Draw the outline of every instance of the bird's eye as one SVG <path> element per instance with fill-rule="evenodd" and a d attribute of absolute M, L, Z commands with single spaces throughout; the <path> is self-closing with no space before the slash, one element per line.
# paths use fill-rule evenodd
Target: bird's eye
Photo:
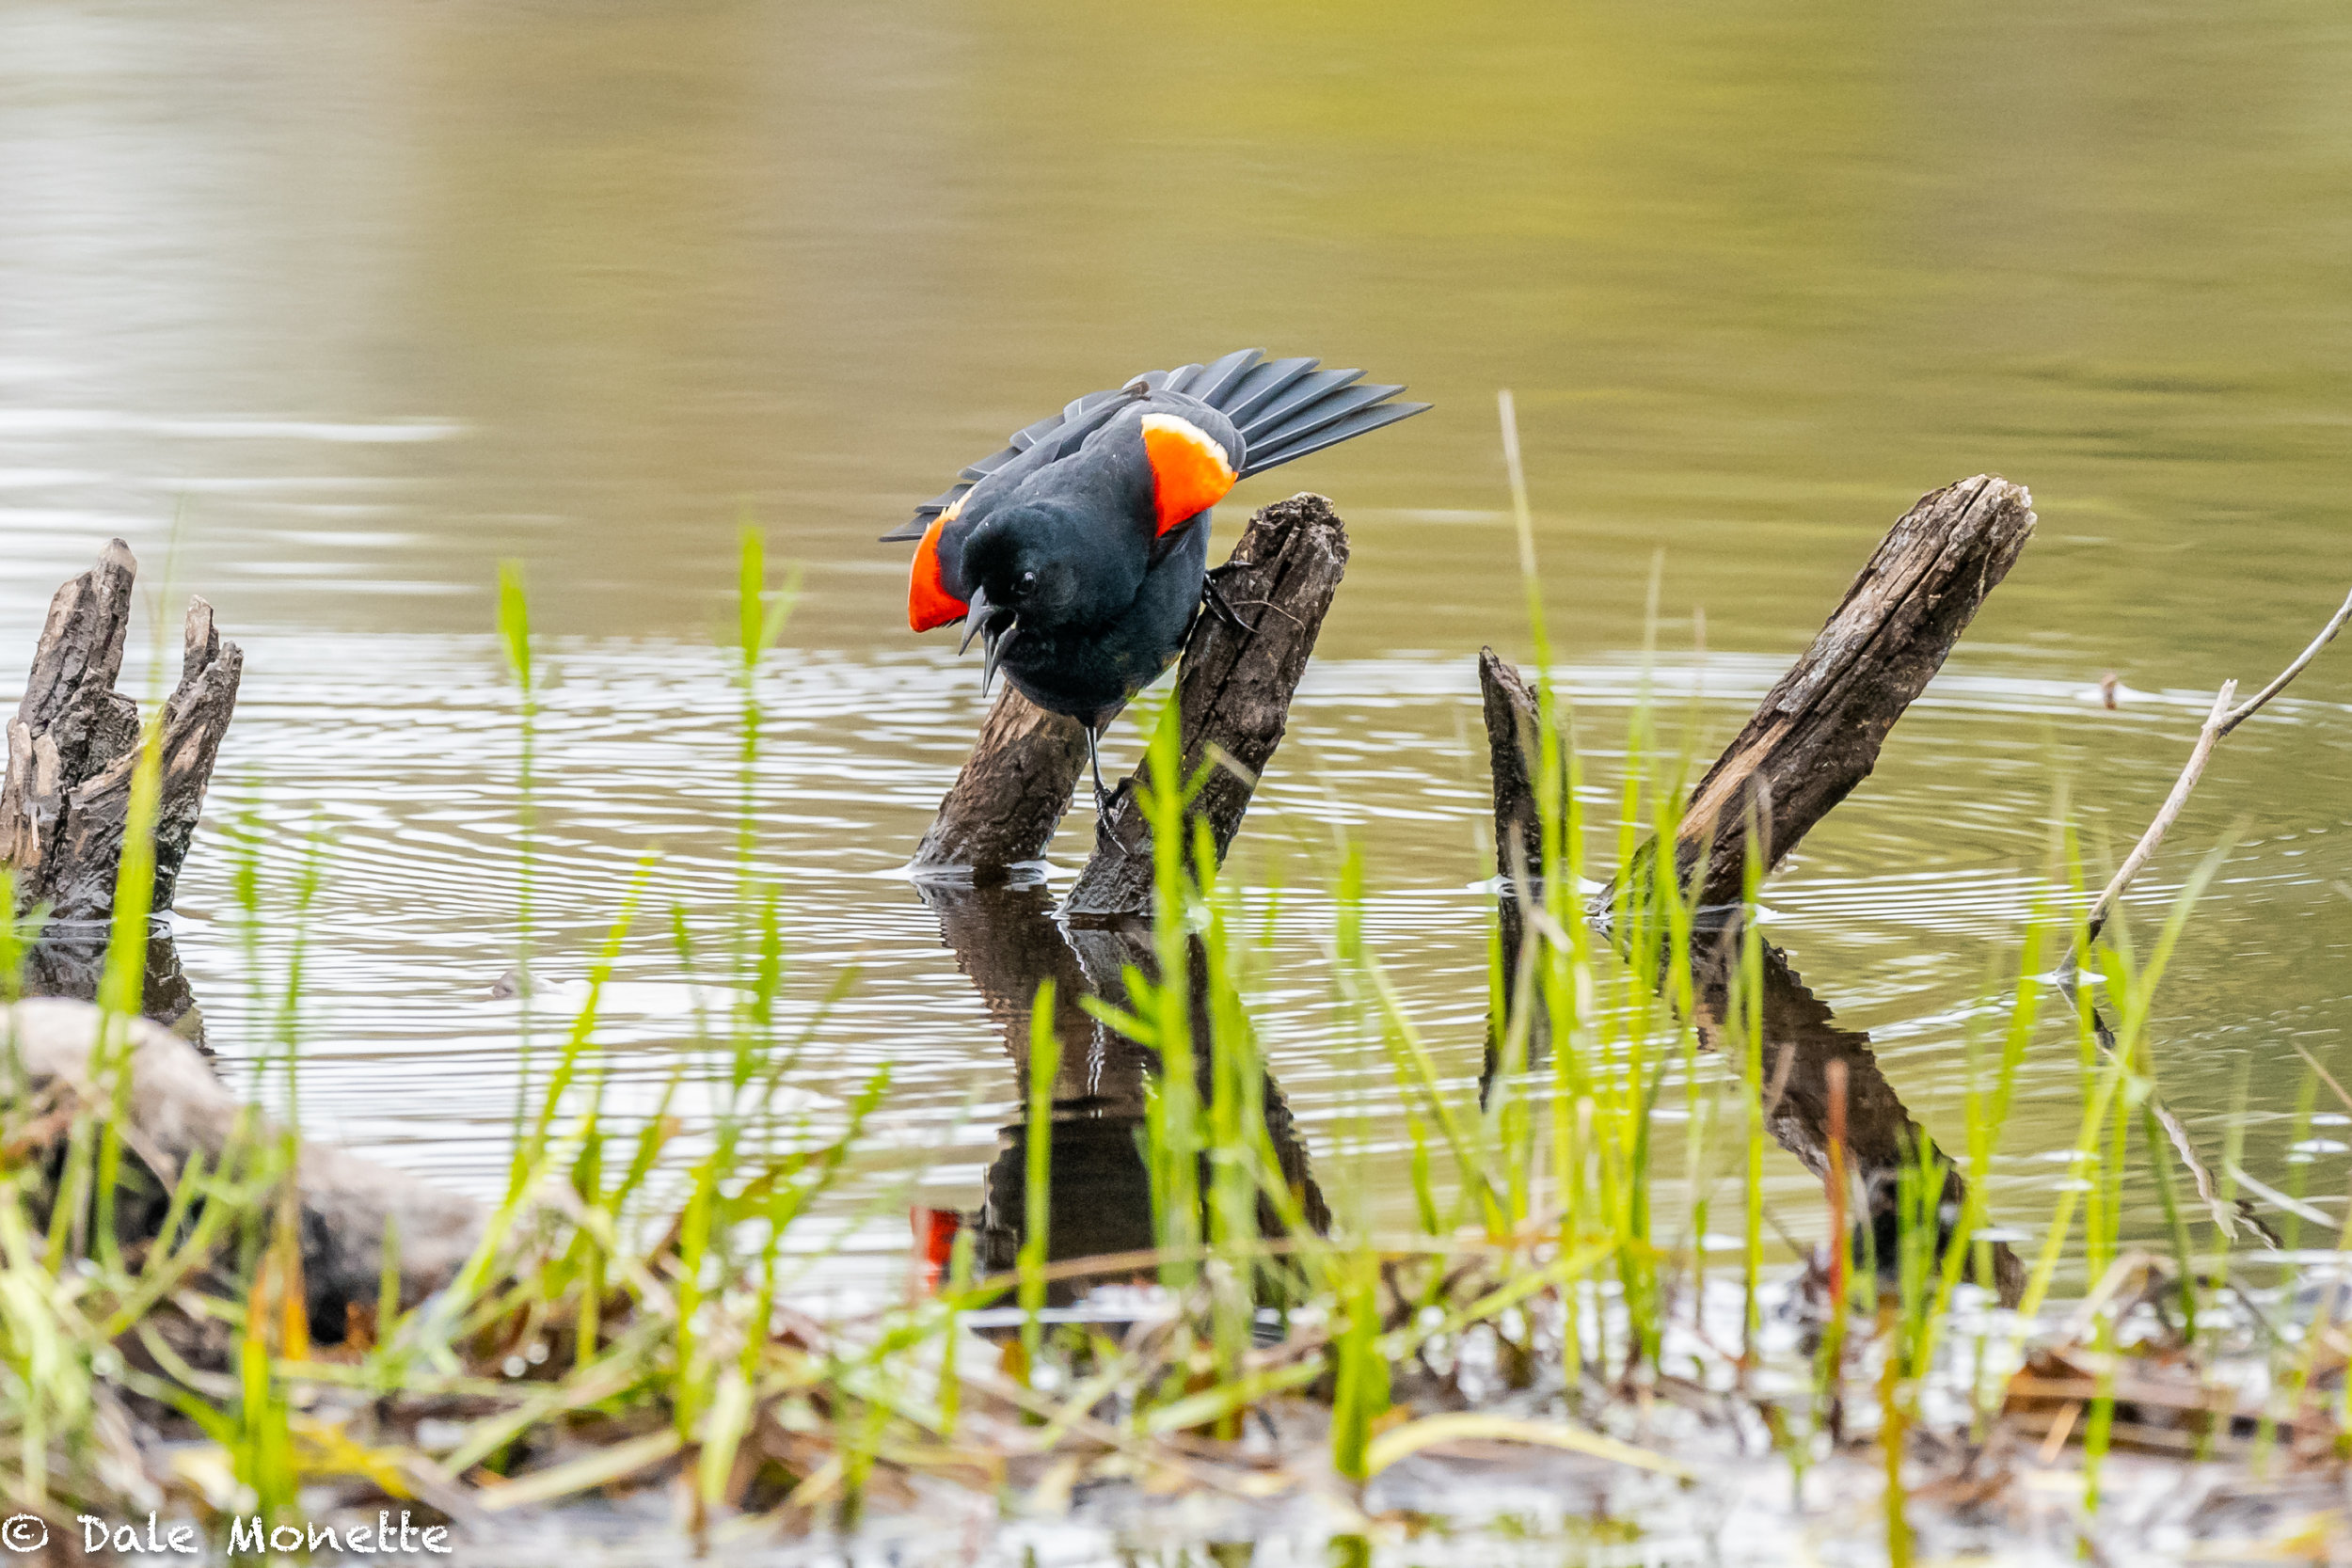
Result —
<path fill-rule="evenodd" d="M 1037 573 L 1033 571 L 1024 571 L 1015 583 L 1015 592 L 1017 595 L 1025 596 L 1034 591 L 1037 585 Z"/>

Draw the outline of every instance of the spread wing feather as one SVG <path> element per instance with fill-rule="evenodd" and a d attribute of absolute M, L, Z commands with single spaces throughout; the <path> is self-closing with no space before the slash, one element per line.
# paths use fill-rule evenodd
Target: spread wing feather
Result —
<path fill-rule="evenodd" d="M 1362 378 L 1360 370 L 1326 370 L 1306 375 L 1239 424 L 1246 440 L 1261 439 L 1294 415 Z"/>
<path fill-rule="evenodd" d="M 1025 472 L 1069 457 L 1133 399 L 1144 393 L 1190 399 L 1224 415 L 1241 437 L 1245 456 L 1237 470 L 1244 478 L 1424 411 L 1429 404 L 1391 402 L 1404 387 L 1361 383 L 1362 372 L 1351 369 L 1319 370 L 1316 359 L 1300 357 L 1267 360 L 1261 349 L 1243 349 L 1211 362 L 1147 372 L 1118 388 L 1092 392 L 1015 433 L 1004 449 L 961 469 L 956 484 L 918 508 L 911 521 L 882 537 L 889 541 L 918 540 L 937 515 L 959 503 L 975 486 L 1016 465 Z"/>

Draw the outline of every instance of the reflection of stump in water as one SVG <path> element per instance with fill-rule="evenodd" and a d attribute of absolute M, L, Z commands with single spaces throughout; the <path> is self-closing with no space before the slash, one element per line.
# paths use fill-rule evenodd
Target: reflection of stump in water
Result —
<path fill-rule="evenodd" d="M 1760 972 L 1761 1052 L 1767 1131 L 1818 1178 L 1829 1178 L 1831 1064 L 1842 1064 L 1845 1070 L 1845 1163 L 1859 1201 L 1852 1210 L 1869 1228 L 1868 1243 L 1882 1272 L 1893 1269 L 1899 1257 L 1898 1207 L 1901 1171 L 1916 1165 L 1923 1143 L 1931 1167 L 1942 1172 L 1941 1241 L 1947 1243 L 1967 1191 L 1959 1170 L 1915 1121 L 1877 1064 L 1866 1032 L 1839 1028 L 1831 1008 L 1809 991 L 1779 948 L 1762 943 Z M 1739 1037 L 1724 1023 L 1728 1002 L 1726 952 L 1737 954 L 1737 927 L 1720 926 L 1694 938 L 1695 1019 L 1701 1047 L 1733 1056 L 1740 1049 Z M 2022 1262 L 2004 1243 L 1992 1245 L 1994 1287 L 2005 1304 L 2014 1305 L 2026 1284 Z M 1482 1082 L 1482 1095 L 1499 1068 L 1491 1037 Z"/>
<path fill-rule="evenodd" d="M 1760 1026 L 1767 1131 L 1818 1178 L 1830 1175 L 1831 1063 L 1845 1068 L 1845 1163 L 1861 1198 L 1857 1212 L 1869 1227 L 1871 1248 L 1882 1272 L 1893 1269 L 1899 1258 L 1899 1173 L 1917 1166 L 1923 1145 L 1931 1168 L 1942 1171 L 1938 1251 L 1947 1244 L 1967 1192 L 1961 1174 L 1915 1122 L 1875 1062 L 1867 1033 L 1838 1028 L 1831 1009 L 1807 989 L 1778 947 L 1761 944 Z M 1735 927 L 1697 960 L 1696 1026 L 1702 1047 L 1728 1053 L 1738 1042 L 1726 1037 L 1727 974 L 1724 954 L 1736 952 Z M 2025 1286 L 2023 1263 L 2004 1243 L 1991 1246 L 1994 1288 L 2005 1304 L 2015 1305 Z"/>
<path fill-rule="evenodd" d="M 21 982 L 24 996 L 95 1001 L 103 976 L 108 940 L 107 927 L 92 923 L 57 923 L 48 926 L 26 949 Z M 202 1015 L 182 966 L 173 934 L 160 923 L 151 926 L 147 946 L 142 1013 L 209 1053 Z"/>
<path fill-rule="evenodd" d="M 1155 1244 L 1151 1182 L 1142 1145 L 1148 1077 L 1157 1070 L 1156 1055 L 1086 1013 L 1080 999 L 1090 993 L 1124 1004 L 1120 976 L 1128 963 L 1149 970 L 1151 952 L 1140 937 L 1110 929 L 1070 933 L 1087 947 L 1077 952 L 1050 916 L 1051 895 L 1042 888 L 931 886 L 921 889 L 947 942 L 1001 1029 L 1025 1101 L 1032 1008 L 1041 981 L 1056 981 L 1055 1030 L 1062 1048 L 1054 1096 L 1046 1260 L 1055 1262 L 1146 1251 Z M 1000 1130 L 1000 1153 L 988 1170 L 983 1204 L 977 1217 L 976 1258 L 981 1270 L 998 1272 L 1012 1269 L 1025 1233 L 1027 1127 L 1018 1120 Z M 1270 1076 L 1263 1083 L 1267 1131 L 1284 1177 L 1317 1232 L 1328 1225 L 1328 1214 L 1286 1103 Z M 1199 1081 L 1204 1103 L 1210 1090 L 1205 999 L 1195 985 L 1195 1033 L 1201 1053 Z M 1068 1306 L 1094 1282 L 1055 1281 L 1048 1290 L 1051 1304 Z M 1284 1233 L 1273 1205 L 1261 1197 L 1258 1223 L 1266 1236 Z"/>

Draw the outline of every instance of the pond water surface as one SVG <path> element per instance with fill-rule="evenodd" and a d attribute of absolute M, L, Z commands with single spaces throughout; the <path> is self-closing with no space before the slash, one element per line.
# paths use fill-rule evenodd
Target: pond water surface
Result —
<path fill-rule="evenodd" d="M 1334 837 L 1364 846 L 1373 941 L 1460 1086 L 1475 1081 L 1483 1040 L 1487 804 L 1473 655 L 1528 650 L 1493 410 L 1497 388 L 1518 395 L 1561 673 L 1604 753 L 1639 690 L 1646 586 L 1659 564 L 1659 689 L 1708 756 L 1810 637 L 1886 525 L 1925 489 L 1990 470 L 2032 487 L 2041 531 L 1867 782 L 1771 886 L 1772 935 L 1930 1129 L 1957 1136 L 1961 1038 L 2042 880 L 2059 798 L 2105 865 L 2155 809 L 2219 681 L 2266 679 L 2352 584 L 2352 24 L 2322 7 L 2117 4 L 1895 14 L 1854 5 L 1055 8 L 1032 5 L 164 7 L 31 2 L 0 13 L 0 689 L 19 679 L 49 593 L 119 533 L 155 584 L 205 594 L 250 661 L 213 805 L 257 800 L 281 893 L 305 834 L 321 835 L 302 1112 L 312 1129 L 469 1186 L 496 1180 L 512 1101 L 516 852 L 515 702 L 490 633 L 495 562 L 521 560 L 552 665 L 538 765 L 540 970 L 576 981 L 647 850 L 661 856 L 602 1035 L 616 1081 L 642 1109 L 690 1052 L 694 997 L 665 928 L 670 905 L 714 931 L 733 899 L 735 698 L 715 643 L 744 518 L 803 572 L 803 594 L 768 681 L 758 858 L 785 887 L 798 1009 L 851 963 L 863 976 L 798 1073 L 799 1106 L 823 1121 L 884 1061 L 895 1070 L 874 1153 L 832 1214 L 872 1281 L 898 1269 L 905 1200 L 971 1208 L 1017 1092 L 1000 1033 L 917 892 L 898 874 L 981 715 L 976 663 L 903 629 L 903 549 L 872 541 L 1013 427 L 1132 372 L 1258 342 L 1408 382 L 1436 412 L 1244 486 L 1218 525 L 1302 486 L 1329 493 L 1351 526 L 1352 565 L 1235 863 L 1286 892 L 1258 1011 L 1306 1148 L 1390 1207 L 1403 1191 L 1385 1065 L 1327 1026 Z M 2249 1171 L 2282 1182 L 2298 1043 L 2352 1076 L 2352 648 L 2231 739 L 2135 901 L 2144 918 L 2225 834 L 2236 843 L 2164 987 L 2156 1057 L 2172 1104 L 2209 1148 L 2243 1096 Z M 180 898 L 182 954 L 230 1071 L 256 1048 L 218 826 L 200 839 Z M 2079 1111 L 2073 1045 L 2052 1034 L 2031 1057 L 1994 1207 L 2032 1227 Z M 1781 1158 L 1772 1176 L 1794 1228 L 1815 1225 L 1810 1179 Z M 2315 1194 L 2342 1188 L 2341 1143 L 2324 1139 Z M 1055 852 L 1074 867 L 1092 821 L 1079 809 Z"/>

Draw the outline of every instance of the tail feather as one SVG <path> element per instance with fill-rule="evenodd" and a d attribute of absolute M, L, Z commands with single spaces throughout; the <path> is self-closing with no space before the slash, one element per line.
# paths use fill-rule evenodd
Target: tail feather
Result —
<path fill-rule="evenodd" d="M 1248 475 L 1259 473 L 1429 409 L 1433 405 L 1425 403 L 1381 403 L 1359 408 L 1335 422 L 1278 448 L 1261 449 L 1253 444 L 1248 450 L 1243 474 Z"/>
<path fill-rule="evenodd" d="M 1278 448 L 1312 434 L 1370 404 L 1376 404 L 1403 390 L 1404 387 L 1359 382 L 1317 399 L 1300 408 L 1279 423 L 1260 429 L 1248 437 L 1252 445 Z"/>
<path fill-rule="evenodd" d="M 1291 358 L 1259 363 L 1239 379 L 1216 405 L 1239 428 L 1275 397 L 1315 368 L 1318 362 L 1311 358 Z"/>
<path fill-rule="evenodd" d="M 1239 426 L 1246 440 L 1262 440 L 1293 416 L 1362 378 L 1362 371 L 1351 369 L 1321 370 L 1301 379 Z"/>

